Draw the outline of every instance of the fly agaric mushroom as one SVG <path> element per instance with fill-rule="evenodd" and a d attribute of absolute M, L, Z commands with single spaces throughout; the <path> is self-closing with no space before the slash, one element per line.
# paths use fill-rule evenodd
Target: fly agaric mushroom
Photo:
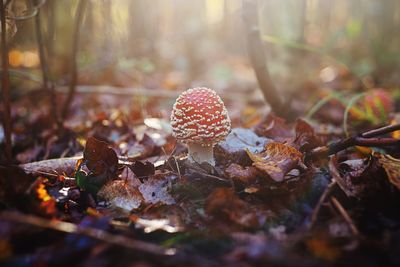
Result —
<path fill-rule="evenodd" d="M 212 165 L 215 165 L 213 154 L 213 146 L 220 141 L 224 140 L 231 130 L 231 122 L 224 104 L 221 99 L 214 90 L 207 88 L 201 87 L 186 90 L 178 97 L 173 107 L 171 118 L 171 125 L 173 129 L 173 134 L 176 139 L 188 145 L 189 160 L 199 163 L 206 162 Z"/>

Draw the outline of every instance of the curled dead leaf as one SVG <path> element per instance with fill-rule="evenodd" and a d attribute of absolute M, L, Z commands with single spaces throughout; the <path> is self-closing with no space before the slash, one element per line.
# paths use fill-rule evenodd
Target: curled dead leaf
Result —
<path fill-rule="evenodd" d="M 381 164 L 382 164 L 382 166 L 385 170 L 390 183 L 400 190 L 400 159 L 397 159 L 389 155 L 386 155 L 378 153 L 374 153 L 374 156 L 376 156 Z"/>
<path fill-rule="evenodd" d="M 382 169 L 378 161 L 375 157 L 371 157 L 364 159 L 355 159 L 338 162 L 336 155 L 329 160 L 329 169 L 332 176 L 337 182 L 340 187 L 345 193 L 347 196 L 352 197 L 362 198 L 367 196 L 371 196 L 376 194 L 384 189 Z"/>
<path fill-rule="evenodd" d="M 282 182 L 286 174 L 297 167 L 302 166 L 302 153 L 295 148 L 285 144 L 277 142 L 270 142 L 265 146 L 265 150 L 261 153 L 257 154 L 254 154 L 249 151 L 247 153 L 253 163 L 253 166 L 263 173 L 269 176 L 273 180 L 277 182 Z"/>
<path fill-rule="evenodd" d="M 314 130 L 312 126 L 303 120 L 299 119 L 296 121 L 295 132 L 296 133 L 295 138 L 293 142 L 293 144 L 299 151 L 306 152 L 310 151 L 312 149 L 321 145 L 320 138 L 316 135 Z"/>

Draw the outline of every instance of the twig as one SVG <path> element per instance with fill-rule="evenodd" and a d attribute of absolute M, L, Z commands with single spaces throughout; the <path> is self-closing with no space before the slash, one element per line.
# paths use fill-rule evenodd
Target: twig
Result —
<path fill-rule="evenodd" d="M 323 156 L 328 156 L 353 146 L 378 147 L 382 146 L 395 145 L 400 144 L 400 139 L 390 138 L 379 138 L 375 136 L 377 136 L 400 130 L 400 124 L 393 125 L 387 126 L 373 130 L 354 136 L 335 142 L 327 146 L 318 147 L 314 149 L 309 153 L 308 157 L 315 158 Z"/>
<path fill-rule="evenodd" d="M 349 226 L 351 231 L 353 234 L 353 235 L 357 236 L 359 235 L 359 231 L 355 225 L 353 221 L 348 213 L 336 198 L 332 196 L 331 199 L 331 201 L 332 203 L 339 212 L 343 218 Z"/>
<path fill-rule="evenodd" d="M 395 125 L 391 125 L 368 131 L 360 135 L 363 136 L 361 137 L 368 138 L 375 137 L 381 135 L 393 132 L 399 130 L 400 130 L 400 124 L 393 124 Z"/>
<path fill-rule="evenodd" d="M 62 119 L 65 120 L 68 115 L 70 106 L 72 102 L 73 98 L 75 94 L 75 89 L 77 81 L 77 59 L 79 40 L 80 30 L 85 12 L 87 4 L 87 0 L 80 0 L 76 10 L 75 19 L 74 31 L 72 41 L 72 48 L 70 60 L 71 60 L 70 71 L 70 78 L 69 91 L 62 113 Z"/>
<path fill-rule="evenodd" d="M 57 103 L 56 96 L 53 83 L 49 83 L 49 71 L 45 53 L 44 46 L 43 38 L 41 29 L 41 25 L 40 8 L 38 8 L 37 14 L 35 17 L 35 30 L 37 41 L 37 45 L 39 49 L 39 53 L 42 72 L 42 77 L 44 89 L 49 93 L 51 111 L 53 118 L 54 122 L 57 128 L 59 134 L 62 128 L 62 124 L 59 118 L 57 108 Z M 38 5 L 38 0 L 34 0 L 34 4 Z"/>
<path fill-rule="evenodd" d="M 316 222 L 322 205 L 325 201 L 328 196 L 336 184 L 336 180 L 333 179 L 331 182 L 325 189 L 312 213 L 309 227 L 310 229 L 313 228 Z"/>
<path fill-rule="evenodd" d="M 138 251 L 154 255 L 174 255 L 176 250 L 170 249 L 165 249 L 155 244 L 126 237 L 122 235 L 118 235 L 112 234 L 103 230 L 90 227 L 83 227 L 72 223 L 46 219 L 32 215 L 27 215 L 15 212 L 9 212 L 7 211 L 0 214 L 0 219 L 16 223 L 27 224 L 33 226 L 44 228 L 66 233 L 73 234 L 83 235 L 105 243 L 114 245 L 137 251 Z"/>
<path fill-rule="evenodd" d="M 2 71 L 2 82 L 3 104 L 3 124 L 5 139 L 5 154 L 7 163 L 10 164 L 12 160 L 12 148 L 11 133 L 12 129 L 11 118 L 10 88 L 9 81 L 9 71 L 8 51 L 6 33 L 7 35 L 6 22 L 6 7 L 4 1 L 0 1 L 1 39 L 1 49 Z"/>
<path fill-rule="evenodd" d="M 289 105 L 285 105 L 279 96 L 278 92 L 270 76 L 265 53 L 262 41 L 261 41 L 257 18 L 257 1 L 251 0 L 243 0 L 243 17 L 247 38 L 247 48 L 250 59 L 252 65 L 260 87 L 265 99 L 270 105 L 273 112 L 279 116 L 286 118 L 288 120 L 292 119 L 292 115 L 293 113 Z"/>

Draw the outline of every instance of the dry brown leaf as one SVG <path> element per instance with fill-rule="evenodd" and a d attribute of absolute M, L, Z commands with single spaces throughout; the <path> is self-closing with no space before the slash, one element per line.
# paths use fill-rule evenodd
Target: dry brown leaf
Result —
<path fill-rule="evenodd" d="M 264 152 L 258 154 L 254 154 L 248 151 L 247 152 L 250 158 L 253 162 L 253 166 L 263 173 L 267 174 L 270 178 L 277 182 L 282 182 L 286 174 L 295 168 L 302 164 L 302 153 L 293 147 L 287 145 L 282 143 L 274 142 L 269 142 L 265 147 Z"/>
<path fill-rule="evenodd" d="M 244 227 L 253 228 L 258 227 L 260 223 L 258 216 L 256 212 L 251 210 L 249 205 L 244 201 L 237 196 L 231 188 L 216 188 L 210 195 L 207 199 L 205 209 L 206 213 L 214 218 L 223 218 L 228 219 L 236 224 Z"/>
<path fill-rule="evenodd" d="M 385 170 L 389 180 L 396 188 L 400 190 L 400 159 L 397 159 L 389 155 L 385 155 L 378 153 L 374 153 L 374 156 L 378 157 L 379 162 L 383 165 L 382 166 Z"/>
<path fill-rule="evenodd" d="M 256 168 L 251 166 L 249 167 L 243 167 L 240 165 L 235 163 L 232 163 L 225 169 L 225 173 L 230 179 L 237 180 L 243 183 L 248 184 L 254 181 L 259 173 Z"/>
<path fill-rule="evenodd" d="M 295 130 L 295 134 L 296 132 L 295 138 L 293 142 L 293 146 L 297 148 L 300 151 L 304 152 L 309 151 L 314 148 L 320 145 L 321 145 L 320 138 L 316 135 L 314 130 L 312 126 L 306 122 L 300 119 L 298 119 L 296 123 Z"/>
<path fill-rule="evenodd" d="M 291 126 L 286 123 L 284 119 L 272 115 L 268 115 L 264 121 L 257 126 L 256 125 L 255 131 L 257 135 L 270 138 L 276 141 L 287 141 L 293 137 L 293 131 Z"/>
<path fill-rule="evenodd" d="M 104 185 L 100 191 L 98 192 L 98 196 L 110 202 L 111 205 L 118 208 L 129 211 L 136 209 L 140 207 L 144 201 L 144 199 L 141 193 L 136 186 L 135 188 L 130 181 L 120 180 L 113 180 Z"/>

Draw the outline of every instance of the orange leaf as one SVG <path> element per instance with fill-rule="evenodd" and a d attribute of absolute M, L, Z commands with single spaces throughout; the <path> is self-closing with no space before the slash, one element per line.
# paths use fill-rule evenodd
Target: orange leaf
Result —
<path fill-rule="evenodd" d="M 282 182 L 286 174 L 295 168 L 299 166 L 302 162 L 302 153 L 296 149 L 292 147 L 282 143 L 274 142 L 269 142 L 265 147 L 265 151 L 259 154 L 254 154 L 247 150 L 247 153 L 253 162 L 253 166 L 263 173 L 268 175 L 272 179 L 277 182 Z"/>

